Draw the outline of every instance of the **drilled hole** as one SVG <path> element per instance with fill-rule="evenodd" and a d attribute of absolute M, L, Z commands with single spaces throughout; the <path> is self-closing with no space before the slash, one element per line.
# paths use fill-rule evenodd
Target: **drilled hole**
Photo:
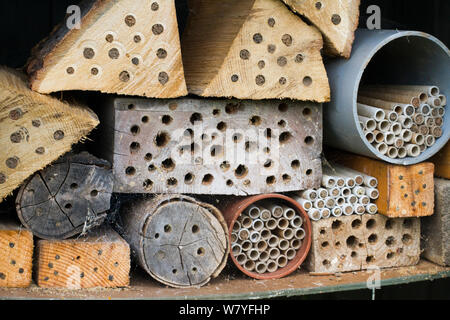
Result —
<path fill-rule="evenodd" d="M 293 41 L 292 36 L 288 34 L 284 34 L 282 37 L 282 42 L 287 46 L 291 46 Z"/>
<path fill-rule="evenodd" d="M 263 36 L 259 33 L 257 33 L 253 35 L 253 41 L 258 44 L 262 42 L 263 40 Z"/>
<path fill-rule="evenodd" d="M 403 227 L 407 229 L 410 229 L 412 226 L 412 220 L 410 219 L 405 219 L 403 222 Z"/>
<path fill-rule="evenodd" d="M 172 227 L 169 225 L 165 225 L 164 228 L 164 232 L 166 233 L 170 233 L 172 231 Z"/>
<path fill-rule="evenodd" d="M 168 124 L 172 123 L 173 119 L 172 117 L 168 115 L 164 115 L 162 118 L 162 123 L 166 125 L 170 125 Z"/>
<path fill-rule="evenodd" d="M 193 124 L 193 125 L 197 122 L 202 122 L 203 120 L 203 118 L 201 114 L 199 113 L 195 113 L 191 115 L 190 120 L 191 124 Z"/>
<path fill-rule="evenodd" d="M 353 248 L 357 247 L 358 243 L 358 239 L 354 236 L 351 236 L 347 238 L 346 243 L 349 248 Z"/>
<path fill-rule="evenodd" d="M 224 122 L 220 122 L 217 126 L 217 128 L 218 130 L 223 132 L 224 131 L 226 130 L 227 126 L 228 125 Z"/>
<path fill-rule="evenodd" d="M 385 224 L 385 229 L 389 230 L 393 228 L 395 224 L 394 220 L 390 219 L 388 219 Z"/>
<path fill-rule="evenodd" d="M 98 190 L 92 190 L 90 194 L 91 196 L 92 197 L 97 197 L 99 193 Z"/>
<path fill-rule="evenodd" d="M 155 169 L 157 169 L 155 165 L 151 164 L 150 166 L 149 164 L 148 170 L 149 172 L 153 172 L 157 170 Z"/>
<path fill-rule="evenodd" d="M 65 205 L 65 209 L 69 209 L 68 210 L 72 209 L 72 204 L 68 203 Z"/>
<path fill-rule="evenodd" d="M 209 174 L 207 174 L 203 177 L 202 182 L 202 184 L 205 185 L 211 185 L 214 179 L 213 175 Z"/>
<path fill-rule="evenodd" d="M 332 229 L 335 230 L 339 229 L 342 225 L 342 222 L 339 220 L 335 220 L 337 221 L 333 221 L 332 225 Z"/>
<path fill-rule="evenodd" d="M 222 162 L 220 166 L 221 170 L 225 172 L 229 170 L 230 168 L 230 163 L 226 161 L 225 161 L 223 162 Z"/>
<path fill-rule="evenodd" d="M 176 186 L 178 182 L 176 178 L 171 177 L 171 179 L 170 177 L 167 181 L 167 186 L 170 187 L 174 187 Z"/>
<path fill-rule="evenodd" d="M 153 181 L 152 181 L 149 179 L 145 180 L 143 183 L 143 188 L 147 190 L 148 190 L 152 189 L 153 185 Z"/>
<path fill-rule="evenodd" d="M 307 177 L 308 176 L 312 175 L 313 171 L 312 169 L 307 169 L 305 173 L 306 173 Z"/>
<path fill-rule="evenodd" d="M 160 147 L 164 147 L 165 146 L 169 143 L 170 139 L 170 135 L 166 132 L 159 132 L 155 138 L 155 142 L 156 146 Z"/>
<path fill-rule="evenodd" d="M 268 178 L 267 176 L 266 183 L 268 185 L 272 185 L 276 183 L 276 177 L 274 176 L 269 176 Z"/>
<path fill-rule="evenodd" d="M 136 169 L 133 167 L 127 167 L 125 173 L 127 174 L 125 175 L 131 176 L 135 174 L 136 173 Z"/>
<path fill-rule="evenodd" d="M 372 244 L 376 243 L 378 239 L 377 235 L 375 234 L 371 234 L 368 238 L 368 242 Z"/>
<path fill-rule="evenodd" d="M 395 255 L 395 253 L 393 252 L 389 252 L 386 257 L 388 259 L 392 259 Z"/>
<path fill-rule="evenodd" d="M 235 184 L 234 183 L 232 180 L 228 180 L 227 179 L 226 184 L 228 187 L 231 187 Z"/>
<path fill-rule="evenodd" d="M 176 165 L 175 164 L 175 163 L 170 157 L 162 162 L 162 168 L 167 171 L 169 171 L 169 172 L 174 170 Z"/>
<path fill-rule="evenodd" d="M 152 26 L 152 31 L 154 35 L 159 35 L 164 32 L 164 27 L 160 24 L 156 24 Z"/>
<path fill-rule="evenodd" d="M 402 240 L 403 244 L 408 245 L 412 242 L 412 236 L 408 234 L 404 234 L 402 237 Z"/>
<path fill-rule="evenodd" d="M 192 233 L 196 234 L 197 233 L 201 230 L 200 229 L 198 225 L 193 225 L 192 228 Z"/>
<path fill-rule="evenodd" d="M 205 249 L 201 247 L 197 250 L 197 255 L 202 256 L 205 254 Z"/>
<path fill-rule="evenodd" d="M 282 177 L 282 178 L 284 182 L 285 183 L 289 183 L 291 180 L 291 176 L 287 174 L 283 174 Z"/>
<path fill-rule="evenodd" d="M 366 227 L 367 229 L 371 229 L 375 228 L 376 224 L 376 221 L 373 219 L 371 219 L 366 222 Z"/>
<path fill-rule="evenodd" d="M 130 146 L 130 152 L 134 154 L 135 153 L 139 152 L 140 148 L 140 144 L 137 142 L 132 142 Z"/>
<path fill-rule="evenodd" d="M 284 132 L 280 134 L 279 138 L 280 144 L 285 144 L 289 142 L 292 137 L 292 134 L 289 132 Z"/>
<path fill-rule="evenodd" d="M 321 246 L 323 248 L 325 248 L 329 246 L 329 243 L 326 241 L 322 243 Z"/>
<path fill-rule="evenodd" d="M 271 139 L 272 135 L 272 130 L 269 128 L 268 128 L 264 131 L 264 135 L 267 139 Z"/>
<path fill-rule="evenodd" d="M 70 75 L 74 74 L 75 71 L 73 67 L 68 67 L 66 70 L 67 74 L 71 74 Z"/>
<path fill-rule="evenodd" d="M 240 51 L 240 58 L 244 60 L 248 60 L 250 57 L 250 52 L 248 50 L 244 49 Z"/>
<path fill-rule="evenodd" d="M 186 174 L 184 179 L 185 183 L 186 184 L 190 185 L 191 184 L 194 182 L 194 178 L 195 178 L 194 174 L 190 173 L 188 173 Z"/>
<path fill-rule="evenodd" d="M 148 162 L 152 160 L 153 157 L 151 153 L 147 153 L 144 158 L 146 162 L 147 161 Z"/>
<path fill-rule="evenodd" d="M 294 169 L 299 169 L 300 167 L 300 162 L 299 160 L 295 160 L 291 162 L 291 167 Z"/>
<path fill-rule="evenodd" d="M 241 179 L 243 179 L 248 173 L 248 168 L 244 165 L 240 165 L 236 168 L 235 173 L 236 178 Z"/>
<path fill-rule="evenodd" d="M 250 124 L 255 126 L 259 126 L 261 123 L 262 122 L 261 117 L 257 116 L 253 116 L 250 120 Z"/>
<path fill-rule="evenodd" d="M 394 237 L 392 236 L 390 236 L 386 239 L 385 244 L 390 247 L 395 245 L 396 242 Z"/>
<path fill-rule="evenodd" d="M 304 140 L 305 144 L 310 145 L 312 145 L 314 142 L 314 138 L 310 136 L 307 136 Z"/>
<path fill-rule="evenodd" d="M 109 50 L 108 55 L 111 59 L 118 59 L 120 57 L 120 53 L 118 49 L 117 48 L 113 48 Z"/>

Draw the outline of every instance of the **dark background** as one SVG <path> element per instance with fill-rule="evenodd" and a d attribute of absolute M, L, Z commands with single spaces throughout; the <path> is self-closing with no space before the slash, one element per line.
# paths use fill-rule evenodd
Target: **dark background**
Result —
<path fill-rule="evenodd" d="M 19 68 L 24 66 L 29 56 L 31 50 L 39 41 L 47 36 L 54 26 L 62 21 L 66 13 L 66 9 L 69 5 L 79 3 L 79 0 L 0 0 L 0 35 L 3 45 L 0 51 L 0 64 L 15 68 Z M 382 22 L 381 28 L 386 29 L 415 30 L 430 33 L 438 38 L 448 46 L 450 45 L 450 0 L 362 0 L 360 22 L 360 27 L 365 29 L 367 17 L 366 11 L 368 6 L 374 4 L 381 8 Z M 376 291 L 376 299 L 450 299 L 450 278 L 431 282 L 424 282 L 406 285 L 386 287 Z M 367 290 L 360 290 L 305 297 L 299 299 L 371 299 L 371 292 Z M 187 0 L 176 0 L 178 17 L 181 33 L 184 28 L 188 14 Z"/>

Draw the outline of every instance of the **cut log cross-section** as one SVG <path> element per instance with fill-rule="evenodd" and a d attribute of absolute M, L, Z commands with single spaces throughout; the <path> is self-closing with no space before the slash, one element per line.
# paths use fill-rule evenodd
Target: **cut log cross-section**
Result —
<path fill-rule="evenodd" d="M 320 52 L 324 43 L 320 33 L 314 26 L 309 26 L 296 16 L 280 0 L 233 0 L 227 1 L 205 0 L 194 0 L 189 21 L 182 39 L 183 56 L 187 83 L 189 92 L 206 97 L 235 97 L 241 99 L 265 99 L 286 98 L 324 102 L 329 101 L 330 91 L 328 80 Z M 214 16 L 220 16 L 220 19 L 213 19 Z"/>
<path fill-rule="evenodd" d="M 350 58 L 354 37 L 355 31 L 358 25 L 360 0 L 323 0 L 319 1 L 315 0 L 283 0 L 292 10 L 305 17 L 321 31 L 324 36 L 325 44 L 325 53 L 332 56 L 341 56 L 346 58 Z"/>
<path fill-rule="evenodd" d="M 32 174 L 55 160 L 60 156 L 70 150 L 71 146 L 86 136 L 99 122 L 97 117 L 91 110 L 74 105 L 69 105 L 49 96 L 45 96 L 31 91 L 21 75 L 10 69 L 0 68 L 0 144 L 2 148 L 0 155 L 0 202 Z"/>
<path fill-rule="evenodd" d="M 110 207 L 111 194 L 113 189 L 113 180 L 112 171 L 107 161 L 100 160 L 86 153 L 65 156 L 52 165 L 41 171 L 23 185 L 18 194 L 16 202 L 17 213 L 23 224 L 37 236 L 44 239 L 64 239 L 75 235 L 98 225 L 103 222 Z"/>
<path fill-rule="evenodd" d="M 58 28 L 45 40 L 35 48 L 28 68 L 33 90 L 43 93 L 68 90 L 90 90 L 121 94 L 163 98 L 179 97 L 187 94 L 181 55 L 178 26 L 174 0 L 165 1 L 131 0 L 112 1 L 88 0 L 82 7 L 81 29 L 68 29 L 66 22 Z"/>

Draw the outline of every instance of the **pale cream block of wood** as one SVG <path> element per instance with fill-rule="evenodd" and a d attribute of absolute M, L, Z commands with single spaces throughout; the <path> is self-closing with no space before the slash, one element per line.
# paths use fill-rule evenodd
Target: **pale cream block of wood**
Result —
<path fill-rule="evenodd" d="M 35 172 L 43 168 L 70 150 L 72 145 L 83 139 L 99 122 L 97 116 L 89 109 L 78 105 L 65 103 L 57 99 L 31 91 L 23 75 L 11 69 L 0 67 L 0 143 L 2 147 L 0 153 L 0 202 L 31 175 Z"/>
<path fill-rule="evenodd" d="M 380 214 L 372 215 L 365 214 L 361 216 L 355 215 L 312 221 L 313 239 L 310 253 L 307 260 L 306 267 L 309 271 L 316 273 L 330 273 L 354 271 L 370 269 L 408 266 L 418 264 L 420 257 L 420 218 L 388 218 Z"/>
<path fill-rule="evenodd" d="M 3 217 L 0 226 L 0 287 L 18 288 L 27 287 L 31 284 L 32 278 L 33 239 L 33 235 L 28 231 L 24 229 L 16 222 L 8 220 L 6 222 Z"/>
<path fill-rule="evenodd" d="M 123 0 L 119 1 L 107 0 L 90 0 L 82 8 L 81 29 L 68 29 L 66 21 L 52 33 L 49 37 L 36 47 L 28 67 L 33 90 L 43 93 L 68 90 L 91 90 L 112 93 L 160 98 L 171 98 L 187 95 L 180 46 L 179 33 L 174 0 Z"/>
<path fill-rule="evenodd" d="M 327 102 L 330 98 L 330 88 L 320 52 L 324 43 L 320 33 L 314 26 L 309 26 L 293 13 L 280 0 L 253 0 L 249 1 L 235 0 L 224 1 L 208 0 L 195 0 L 190 2 L 192 5 L 190 18 L 182 39 L 182 46 L 188 92 L 206 97 L 235 97 L 241 99 L 278 99 L 287 98 L 320 102 Z"/>
<path fill-rule="evenodd" d="M 359 14 L 360 0 L 306 0 L 282 0 L 294 11 L 304 16 L 316 26 L 323 34 L 325 42 L 325 53 L 334 56 L 342 56 L 346 58 L 350 58 L 354 38 L 354 34 L 359 22 Z"/>
<path fill-rule="evenodd" d="M 80 289 L 102 287 L 106 288 L 115 287 L 127 287 L 129 284 L 130 262 L 130 252 L 129 245 L 114 230 L 104 227 L 91 232 L 87 236 L 68 240 L 39 240 L 37 243 L 37 261 L 35 277 L 38 286 L 46 288 L 55 288 Z"/>

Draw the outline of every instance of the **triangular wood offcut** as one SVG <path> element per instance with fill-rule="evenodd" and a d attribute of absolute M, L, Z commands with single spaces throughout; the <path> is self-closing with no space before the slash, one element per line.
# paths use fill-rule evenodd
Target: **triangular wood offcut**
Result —
<path fill-rule="evenodd" d="M 88 0 L 81 5 L 82 10 L 81 29 L 68 29 L 66 22 L 56 28 L 52 34 L 35 48 L 28 66 L 28 72 L 33 90 L 43 93 L 68 90 L 91 90 L 112 93 L 160 98 L 170 98 L 183 96 L 187 94 L 180 47 L 179 34 L 174 0 Z"/>
<path fill-rule="evenodd" d="M 294 11 L 305 17 L 321 31 L 324 36 L 325 44 L 325 53 L 332 56 L 341 56 L 346 58 L 350 58 L 352 47 L 354 40 L 354 34 L 359 22 L 359 14 L 360 0 L 295 0 L 282 0 Z"/>
<path fill-rule="evenodd" d="M 0 143 L 2 147 L 0 151 L 0 202 L 31 175 L 35 172 L 43 168 L 71 149 L 72 145 L 84 137 L 99 124 L 98 118 L 90 109 L 75 105 L 69 105 L 49 96 L 42 95 L 30 90 L 25 76 L 7 68 L 0 67 Z"/>
<path fill-rule="evenodd" d="M 191 15 L 182 40 L 182 46 L 186 80 L 189 92 L 206 97 L 233 97 L 241 99 L 265 99 L 286 98 L 324 102 L 329 101 L 330 91 L 328 80 L 320 52 L 323 42 L 321 34 L 315 27 L 307 25 L 293 13 L 279 0 L 231 0 L 227 1 L 205 0 L 192 0 L 191 5 Z"/>

